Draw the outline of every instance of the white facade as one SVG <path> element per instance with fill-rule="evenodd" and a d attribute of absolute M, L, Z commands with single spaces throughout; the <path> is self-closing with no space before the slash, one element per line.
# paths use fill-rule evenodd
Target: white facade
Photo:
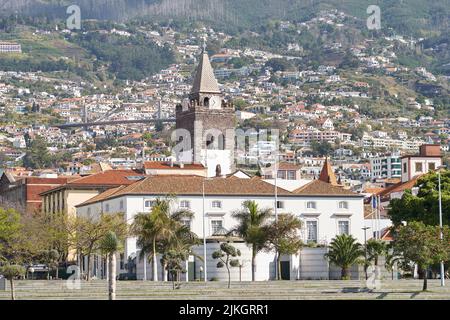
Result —
<path fill-rule="evenodd" d="M 363 204 L 363 197 L 355 194 L 355 196 L 304 196 L 300 195 L 278 196 L 279 203 L 278 214 L 291 213 L 299 217 L 303 223 L 303 228 L 300 235 L 304 242 L 316 242 L 322 245 L 327 245 L 337 235 L 343 232 L 351 234 L 362 244 L 364 240 L 363 227 L 364 227 Z M 217 241 L 209 242 L 215 230 L 221 227 L 231 231 L 237 223 L 232 216 L 233 211 L 241 209 L 243 202 L 247 200 L 255 200 L 261 208 L 274 208 L 275 204 L 273 196 L 234 195 L 226 196 L 206 195 L 204 200 L 205 208 L 206 237 L 208 241 L 207 248 L 207 259 L 208 279 L 215 278 L 219 280 L 224 280 L 224 270 L 215 268 L 217 261 L 213 260 L 211 255 L 218 245 Z M 131 225 L 136 214 L 151 211 L 150 202 L 161 196 L 150 194 L 146 195 L 126 195 L 78 207 L 77 215 L 98 215 L 102 213 L 109 213 L 124 212 L 127 220 Z M 176 199 L 172 204 L 173 210 L 179 209 L 181 205 L 187 206 L 194 214 L 194 218 L 189 222 L 191 230 L 203 239 L 203 196 L 191 195 L 178 195 Z M 274 253 L 261 253 L 257 257 L 257 263 L 256 280 L 261 281 L 272 279 L 274 275 Z M 303 254 L 283 257 L 283 261 L 289 261 L 291 279 L 300 279 L 301 257 L 305 260 L 311 259 Z M 307 270 L 305 278 L 326 278 L 326 264 L 322 262 L 320 268 L 315 271 L 309 266 L 303 266 L 303 270 Z M 135 256 L 139 254 L 136 244 L 136 238 L 131 237 L 126 240 L 125 249 L 125 257 Z M 251 263 L 244 261 L 241 276 L 243 280 L 251 280 Z M 243 243 L 234 244 L 242 250 L 242 260 L 250 260 L 251 250 Z M 143 261 L 137 260 L 137 279 L 143 279 Z M 200 261 L 191 257 L 196 266 L 195 275 L 199 280 L 199 266 L 204 264 Z M 147 263 L 147 279 L 151 278 L 151 263 Z M 203 255 L 203 246 L 193 248 L 199 255 Z M 238 267 L 233 272 L 233 280 L 237 277 Z M 163 278 L 160 265 L 158 265 L 159 277 Z M 127 270 L 121 269 L 117 273 L 123 273 Z M 323 256 L 318 260 L 324 260 Z"/>
<path fill-rule="evenodd" d="M 402 171 L 401 178 L 402 182 L 406 182 L 419 175 L 425 174 L 429 172 L 429 171 L 433 171 L 439 168 L 442 164 L 442 158 L 438 157 L 429 157 L 411 156 L 409 157 L 404 157 L 401 159 Z"/>

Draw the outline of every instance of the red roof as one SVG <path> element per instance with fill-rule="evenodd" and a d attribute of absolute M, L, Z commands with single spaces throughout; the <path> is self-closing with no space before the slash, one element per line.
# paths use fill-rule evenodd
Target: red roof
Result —
<path fill-rule="evenodd" d="M 328 162 L 328 158 L 326 158 L 321 172 L 319 178 L 319 180 L 324 182 L 329 183 L 332 185 L 338 185 L 336 177 L 329 161 Z"/>
<path fill-rule="evenodd" d="M 48 191 L 54 191 L 65 188 L 82 187 L 97 186 L 106 187 L 114 187 L 122 185 L 129 185 L 135 182 L 140 178 L 144 178 L 146 176 L 140 172 L 136 170 L 110 170 L 102 172 L 77 179 L 71 181 L 65 184 Z M 46 194 L 46 191 L 42 192 Z"/>
<path fill-rule="evenodd" d="M 376 195 L 380 193 L 385 190 L 385 188 L 379 187 L 370 187 L 365 189 L 364 188 L 363 193 L 369 193 L 373 195 Z"/>
<path fill-rule="evenodd" d="M 420 176 L 421 175 L 414 177 L 410 180 L 406 182 L 400 182 L 387 188 L 378 194 L 383 197 L 389 195 L 392 193 L 401 192 L 403 191 L 412 189 Z"/>
<path fill-rule="evenodd" d="M 381 236 L 381 240 L 389 241 L 393 241 L 394 240 L 392 234 L 391 230 L 392 229 L 388 228 L 384 230 L 383 231 L 383 232 Z"/>

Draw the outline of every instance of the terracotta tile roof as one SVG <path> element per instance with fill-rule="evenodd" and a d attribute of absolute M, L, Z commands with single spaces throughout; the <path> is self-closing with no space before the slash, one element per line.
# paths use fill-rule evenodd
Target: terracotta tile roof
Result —
<path fill-rule="evenodd" d="M 136 170 L 109 170 L 95 174 L 94 174 L 73 180 L 65 184 L 55 188 L 42 193 L 47 193 L 58 190 L 66 188 L 99 187 L 116 187 L 122 185 L 129 185 L 135 183 L 137 180 L 133 177 L 139 177 L 143 178 L 147 175 L 143 174 Z"/>
<path fill-rule="evenodd" d="M 144 177 L 145 175 L 136 170 L 107 170 L 109 171 L 102 172 L 84 177 L 70 182 L 69 181 L 68 185 L 129 185 L 137 181 L 135 180 L 131 180 L 127 177 L 133 177 L 140 176 Z"/>
<path fill-rule="evenodd" d="M 280 162 L 279 165 L 278 169 L 281 170 L 297 170 L 301 169 L 301 166 L 286 162 Z"/>
<path fill-rule="evenodd" d="M 250 195 L 254 196 L 263 195 L 274 195 L 274 186 L 258 178 L 247 179 L 233 178 L 210 178 L 206 179 L 199 176 L 162 175 L 160 176 L 152 176 L 128 186 L 116 190 L 104 196 L 103 193 L 98 196 L 97 200 L 90 199 L 88 203 L 92 203 L 124 195 L 142 194 L 161 195 L 202 195 L 202 182 L 205 181 L 205 195 Z M 293 196 L 291 192 L 278 188 L 278 196 Z M 84 202 L 82 205 L 88 204 Z"/>
<path fill-rule="evenodd" d="M 402 181 L 401 180 L 400 178 L 388 178 L 383 181 L 387 184 L 396 184 Z"/>
<path fill-rule="evenodd" d="M 380 193 L 385 190 L 385 188 L 379 187 L 370 187 L 365 189 L 364 188 L 363 193 L 375 194 L 376 195 Z"/>
<path fill-rule="evenodd" d="M 315 180 L 293 191 L 294 194 L 301 195 L 313 195 L 322 196 L 326 195 L 333 196 L 346 196 L 359 197 L 363 197 L 363 195 L 358 194 L 354 192 L 339 186 L 333 185 L 329 183 L 324 182 L 320 180 Z"/>
<path fill-rule="evenodd" d="M 322 169 L 319 178 L 319 180 L 325 182 L 325 183 L 329 183 L 332 185 L 338 185 L 336 177 L 334 172 L 329 161 L 328 162 L 328 158 L 326 158 Z"/>
<path fill-rule="evenodd" d="M 381 236 L 381 240 L 389 241 L 393 241 L 394 239 L 392 235 L 392 233 L 390 228 L 387 228 L 382 231 L 383 232 Z"/>
<path fill-rule="evenodd" d="M 417 181 L 420 176 L 421 175 L 414 177 L 410 180 L 406 182 L 400 182 L 391 186 L 387 188 L 383 191 L 378 194 L 382 197 L 384 197 L 390 195 L 391 193 L 400 192 L 413 188 Z"/>
<path fill-rule="evenodd" d="M 87 205 L 93 203 L 104 200 L 105 199 L 124 189 L 126 186 L 123 185 L 118 187 L 109 189 L 102 193 L 80 204 L 75 206 L 75 207 Z"/>
<path fill-rule="evenodd" d="M 160 162 L 154 161 L 156 162 L 145 162 L 144 164 L 144 168 L 147 169 L 157 169 L 178 170 L 203 170 L 206 168 L 201 164 L 184 164 L 184 168 L 180 168 L 179 164 L 174 164 L 171 168 L 170 163 L 166 162 Z"/>
<path fill-rule="evenodd" d="M 169 175 L 167 176 L 159 176 L 149 177 L 142 181 L 134 184 L 119 192 L 122 194 L 128 193 L 133 194 L 137 193 L 142 194 L 194 194 L 198 195 L 202 194 L 202 181 L 205 181 L 205 194 L 230 195 L 269 195 L 274 194 L 274 186 L 265 182 L 259 178 L 245 179 L 239 179 L 213 178 L 207 179 L 197 176 L 183 176 Z M 278 188 L 278 195 L 292 195 L 288 191 Z"/>

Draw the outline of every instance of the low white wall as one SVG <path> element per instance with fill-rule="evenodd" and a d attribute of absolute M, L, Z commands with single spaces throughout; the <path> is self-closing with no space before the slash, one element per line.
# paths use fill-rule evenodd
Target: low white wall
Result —
<path fill-rule="evenodd" d="M 323 255 L 327 252 L 327 248 L 303 248 L 299 256 L 299 279 L 312 280 L 318 280 L 329 279 L 329 266 L 328 262 Z"/>

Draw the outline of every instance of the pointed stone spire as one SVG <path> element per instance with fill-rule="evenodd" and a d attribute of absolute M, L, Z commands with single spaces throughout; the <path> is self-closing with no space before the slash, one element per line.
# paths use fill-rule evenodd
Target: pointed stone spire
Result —
<path fill-rule="evenodd" d="M 203 48 L 198 67 L 197 68 L 191 92 L 191 94 L 206 93 L 220 94 L 221 92 L 219 88 L 217 80 L 214 74 L 214 72 L 210 62 L 209 57 L 206 50 L 206 45 L 204 42 Z"/>
<path fill-rule="evenodd" d="M 328 162 L 328 157 L 326 157 L 322 170 L 319 177 L 319 180 L 324 182 L 329 183 L 336 186 L 338 185 L 336 177 L 334 172 L 329 161 Z"/>

